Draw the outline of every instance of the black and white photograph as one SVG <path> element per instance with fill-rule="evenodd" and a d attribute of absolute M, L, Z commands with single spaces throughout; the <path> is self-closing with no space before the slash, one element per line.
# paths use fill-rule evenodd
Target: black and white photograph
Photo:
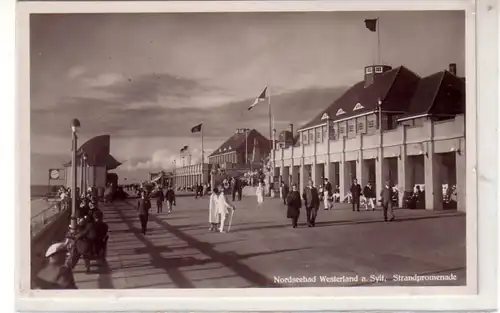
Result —
<path fill-rule="evenodd" d="M 246 288 L 467 286 L 466 203 L 466 32 L 465 11 L 243 12 L 131 13 L 38 13 L 29 15 L 29 122 L 31 239 L 30 258 L 31 289 L 119 289 Z"/>

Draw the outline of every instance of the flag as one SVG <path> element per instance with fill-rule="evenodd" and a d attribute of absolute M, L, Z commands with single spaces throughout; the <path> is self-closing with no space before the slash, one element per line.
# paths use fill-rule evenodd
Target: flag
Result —
<path fill-rule="evenodd" d="M 193 126 L 191 130 L 192 133 L 200 132 L 202 128 L 202 123 L 199 124 L 194 126 Z"/>
<path fill-rule="evenodd" d="M 267 97 L 267 86 L 262 92 L 256 99 L 253 104 L 249 106 L 248 110 L 250 110 L 260 102 L 265 100 Z"/>
<path fill-rule="evenodd" d="M 187 150 L 188 148 L 188 146 L 184 146 L 184 147 L 180 149 L 180 152 L 183 152 Z"/>
<path fill-rule="evenodd" d="M 365 24 L 366 28 L 372 32 L 376 32 L 377 30 L 377 25 L 378 19 L 365 19 Z"/>

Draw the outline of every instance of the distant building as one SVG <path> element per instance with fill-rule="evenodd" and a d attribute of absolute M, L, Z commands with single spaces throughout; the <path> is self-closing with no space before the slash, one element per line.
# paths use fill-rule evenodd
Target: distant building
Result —
<path fill-rule="evenodd" d="M 110 173 L 108 172 L 115 169 L 122 165 L 110 153 L 110 135 L 102 135 L 93 138 L 84 143 L 77 151 L 77 185 L 81 190 L 87 187 L 105 188 L 110 183 L 117 185 L 118 177 L 116 173 Z M 66 169 L 66 186 L 70 187 L 72 183 L 72 173 L 71 169 L 72 163 L 71 161 L 63 165 Z"/>
<path fill-rule="evenodd" d="M 211 180 L 211 169 L 225 169 L 226 171 L 248 169 L 253 165 L 258 166 L 262 166 L 262 160 L 268 157 L 271 150 L 269 140 L 254 129 L 250 130 L 238 129 L 235 133 L 211 154 L 208 157 L 208 164 L 196 164 L 184 166 L 175 169 L 174 174 L 174 185 L 177 187 L 189 187 L 199 183 L 209 183 Z M 247 156 L 247 164 L 245 156 Z"/>
<path fill-rule="evenodd" d="M 150 179 L 148 179 L 152 182 L 158 183 L 160 185 L 166 187 L 172 184 L 173 182 L 173 174 L 174 173 L 170 172 L 161 171 L 157 173 L 149 173 L 150 175 Z"/>
<path fill-rule="evenodd" d="M 285 134 L 274 154 L 274 176 L 291 183 L 299 183 L 301 190 L 310 178 L 319 187 L 324 176 L 340 188 L 341 198 L 348 193 L 353 177 L 363 186 L 369 181 L 373 183 L 378 194 L 387 179 L 399 188 L 401 204 L 404 191 L 411 192 L 416 184 L 425 186 L 425 208 L 436 210 L 442 209 L 442 186 L 446 184 L 450 187 L 456 185 L 457 210 L 465 211 L 465 79 L 456 76 L 456 64 L 450 64 L 449 69 L 423 78 L 403 66 L 394 69 L 385 65 L 365 66 L 365 78 L 351 87 L 339 98 L 312 120 L 298 130 L 299 140 L 294 140 L 293 128 Z"/>
<path fill-rule="evenodd" d="M 270 144 L 270 140 L 265 137 L 256 130 L 254 129 L 245 131 L 244 129 L 239 129 L 227 140 L 208 157 L 209 164 L 216 164 L 223 167 L 229 165 L 228 167 L 237 166 L 254 163 L 261 164 L 263 159 L 268 157 L 271 150 Z"/>

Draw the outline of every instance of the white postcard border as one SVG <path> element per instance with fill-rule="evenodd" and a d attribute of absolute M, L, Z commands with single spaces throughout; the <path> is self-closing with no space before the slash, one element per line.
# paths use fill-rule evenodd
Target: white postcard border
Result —
<path fill-rule="evenodd" d="M 18 310 L 38 311 L 43 310 L 87 311 L 132 310 L 136 311 L 159 310 L 219 311 L 224 310 L 246 311 L 319 310 L 365 310 L 369 309 L 460 310 L 485 309 L 494 308 L 496 281 L 492 273 L 496 273 L 497 240 L 490 235 L 496 233 L 496 208 L 497 176 L 486 165 L 497 165 L 496 142 L 491 140 L 496 133 L 497 117 L 497 60 L 497 9 L 495 0 L 465 1 L 440 0 L 366 1 L 213 1 L 143 2 L 18 2 L 17 25 L 18 73 L 17 140 L 19 144 L 17 154 L 18 163 L 17 198 L 19 204 L 17 219 L 17 260 L 16 275 L 18 279 Z M 467 214 L 466 221 L 467 243 L 467 287 L 376 287 L 298 288 L 210 289 L 126 290 L 30 291 L 29 262 L 30 237 L 29 232 L 29 198 L 20 190 L 29 190 L 30 165 L 29 98 L 29 13 L 124 12 L 211 12 L 352 11 L 379 11 L 384 10 L 466 10 L 466 74 L 467 80 L 466 137 L 478 139 L 468 141 L 466 145 Z"/>

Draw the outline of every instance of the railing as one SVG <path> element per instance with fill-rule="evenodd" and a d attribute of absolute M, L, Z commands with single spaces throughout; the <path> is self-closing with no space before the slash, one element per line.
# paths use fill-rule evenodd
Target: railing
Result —
<path fill-rule="evenodd" d="M 50 206 L 37 214 L 31 217 L 31 238 L 37 234 L 44 229 L 44 227 L 52 222 L 63 212 L 69 208 L 69 202 L 66 208 L 63 208 L 63 203 L 59 200 L 54 200 L 50 205 Z"/>

